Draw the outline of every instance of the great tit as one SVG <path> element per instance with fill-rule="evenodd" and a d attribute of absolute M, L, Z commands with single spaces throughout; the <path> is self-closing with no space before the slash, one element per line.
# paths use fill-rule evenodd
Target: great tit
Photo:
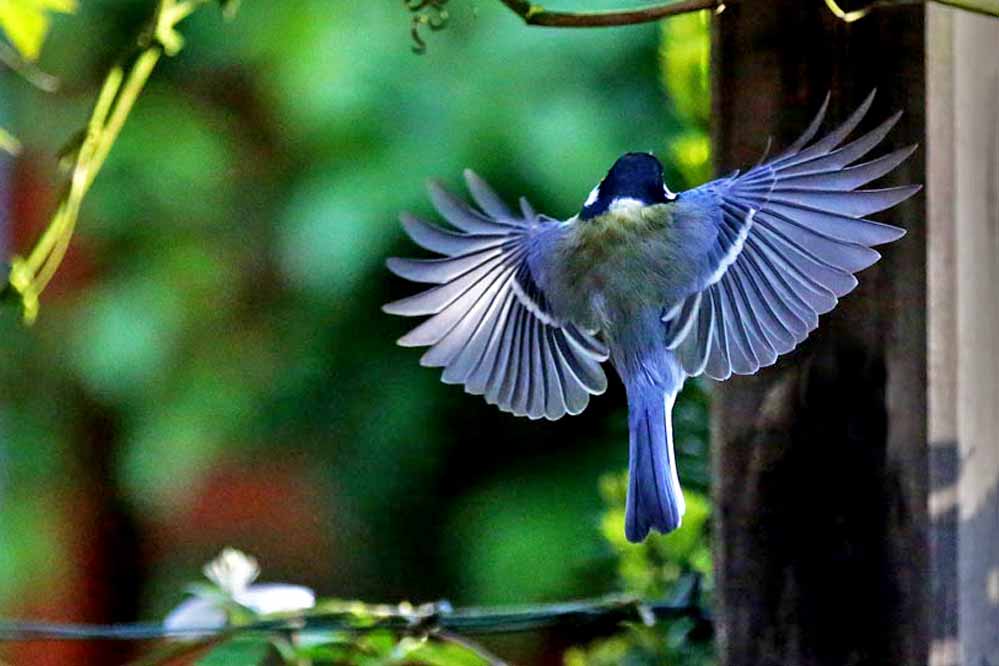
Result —
<path fill-rule="evenodd" d="M 626 537 L 634 543 L 643 540 L 651 529 L 666 533 L 678 528 L 685 510 L 672 442 L 671 409 L 686 378 L 704 374 L 716 380 L 756 372 L 799 345 L 841 298 L 857 285 L 854 275 L 881 257 L 872 247 L 902 238 L 905 230 L 864 218 L 911 198 L 921 186 L 856 189 L 892 171 L 916 149 L 912 145 L 860 164 L 854 164 L 884 139 L 901 114 L 896 114 L 863 136 L 841 146 L 872 106 L 873 92 L 854 114 L 822 139 L 813 141 L 826 113 L 829 97 L 805 132 L 782 153 L 749 169 L 676 194 L 665 187 L 662 164 L 650 153 L 628 153 L 618 159 L 575 216 L 563 221 L 537 214 L 524 198 L 514 213 L 474 172 L 464 172 L 475 209 L 433 182 L 428 188 L 434 206 L 454 228 L 444 228 L 404 213 L 401 224 L 416 244 L 445 257 L 434 259 L 388 259 L 388 268 L 402 278 L 438 286 L 384 306 L 389 314 L 430 317 L 398 341 L 403 346 L 430 346 L 420 360 L 423 366 L 443 367 L 443 382 L 458 384 L 514 415 L 553 419 L 579 412 L 608 385 L 601 364 L 608 359 L 625 385 L 629 410 L 629 481 L 626 510 Z"/>

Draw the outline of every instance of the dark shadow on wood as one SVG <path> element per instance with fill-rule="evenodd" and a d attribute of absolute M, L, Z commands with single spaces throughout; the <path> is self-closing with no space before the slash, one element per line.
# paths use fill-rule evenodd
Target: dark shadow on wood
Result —
<path fill-rule="evenodd" d="M 920 196 L 877 218 L 909 229 L 905 239 L 883 250 L 883 261 L 858 275 L 860 286 L 820 321 L 819 329 L 807 343 L 772 368 L 718 385 L 714 424 L 714 477 L 718 507 L 716 565 L 720 602 L 720 651 L 726 666 L 795 665 L 925 664 L 928 652 L 927 515 L 925 248 L 924 199 Z M 778 0 L 747 0 L 730 6 L 715 22 L 715 160 L 720 174 L 754 162 L 772 134 L 777 151 L 803 131 L 829 89 L 833 93 L 826 127 L 844 120 L 873 87 L 880 93 L 861 132 L 900 108 L 907 112 L 878 154 L 924 139 L 923 7 L 890 8 L 848 25 L 832 17 L 823 4 Z M 924 181 L 924 155 L 919 150 L 905 166 L 879 186 Z"/>

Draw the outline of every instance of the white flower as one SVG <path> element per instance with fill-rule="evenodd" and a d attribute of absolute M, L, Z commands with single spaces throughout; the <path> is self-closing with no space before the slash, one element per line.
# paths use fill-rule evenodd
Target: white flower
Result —
<path fill-rule="evenodd" d="M 214 560 L 204 567 L 204 575 L 214 583 L 222 594 L 198 594 L 184 601 L 172 610 L 164 620 L 165 630 L 181 632 L 192 637 L 197 637 L 197 630 L 211 631 L 226 626 L 228 620 L 225 604 L 230 600 L 258 615 L 306 610 L 315 606 L 315 593 L 305 586 L 275 583 L 265 584 L 252 584 L 259 574 L 259 568 L 255 559 L 235 549 L 227 548 Z"/>
<path fill-rule="evenodd" d="M 232 596 L 246 589 L 259 576 L 260 570 L 256 559 L 234 548 L 225 548 L 219 556 L 204 566 L 202 570 L 205 576 L 227 595 Z"/>

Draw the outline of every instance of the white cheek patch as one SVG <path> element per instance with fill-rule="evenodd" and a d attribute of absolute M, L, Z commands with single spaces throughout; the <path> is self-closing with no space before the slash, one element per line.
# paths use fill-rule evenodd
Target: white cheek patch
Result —
<path fill-rule="evenodd" d="M 610 212 L 620 214 L 632 212 L 645 206 L 643 202 L 637 199 L 629 197 L 616 197 L 610 204 L 608 208 Z"/>
<path fill-rule="evenodd" d="M 677 195 L 670 190 L 664 183 L 663 188 L 664 194 L 667 200 L 672 201 L 676 199 Z"/>
<path fill-rule="evenodd" d="M 597 184 L 590 193 L 584 204 L 584 207 L 588 207 L 592 205 L 596 202 L 599 197 L 600 193 L 600 184 Z"/>

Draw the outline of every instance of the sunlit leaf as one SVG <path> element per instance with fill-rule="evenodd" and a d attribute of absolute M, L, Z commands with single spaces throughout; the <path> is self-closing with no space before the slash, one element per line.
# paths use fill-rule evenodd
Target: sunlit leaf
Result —
<path fill-rule="evenodd" d="M 0 0 L 0 25 L 9 40 L 26 60 L 33 61 L 37 59 L 51 24 L 51 12 L 66 13 L 74 12 L 78 6 L 76 0 Z"/>
<path fill-rule="evenodd" d="M 255 666 L 264 663 L 272 653 L 273 647 L 268 639 L 261 637 L 248 637 L 246 638 L 239 638 L 222 644 L 196 662 L 197 666 Z"/>
<path fill-rule="evenodd" d="M 21 145 L 18 139 L 4 129 L 0 127 L 0 149 L 14 155 L 20 154 L 21 149 Z"/>
<path fill-rule="evenodd" d="M 470 647 L 451 642 L 431 641 L 425 641 L 418 647 L 408 652 L 407 657 L 408 662 L 420 664 L 426 666 L 487 666 L 490 662 Z"/>

